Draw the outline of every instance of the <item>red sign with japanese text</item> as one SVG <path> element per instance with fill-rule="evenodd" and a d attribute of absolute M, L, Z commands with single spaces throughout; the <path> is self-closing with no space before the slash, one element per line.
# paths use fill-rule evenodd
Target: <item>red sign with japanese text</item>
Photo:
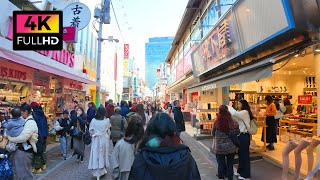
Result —
<path fill-rule="evenodd" d="M 302 96 L 298 96 L 298 104 L 312 104 L 312 95 L 300 95 Z"/>
<path fill-rule="evenodd" d="M 124 59 L 128 59 L 129 57 L 129 44 L 124 44 Z"/>

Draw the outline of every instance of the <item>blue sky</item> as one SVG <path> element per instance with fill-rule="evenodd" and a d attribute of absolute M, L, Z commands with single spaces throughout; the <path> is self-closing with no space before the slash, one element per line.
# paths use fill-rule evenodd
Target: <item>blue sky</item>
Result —
<path fill-rule="evenodd" d="M 144 61 L 145 51 L 144 47 L 149 37 L 174 36 L 176 32 L 186 7 L 188 0 L 113 0 L 116 12 L 122 33 L 126 42 L 130 44 L 130 56 L 135 58 L 140 65 L 143 72 L 144 72 Z"/>

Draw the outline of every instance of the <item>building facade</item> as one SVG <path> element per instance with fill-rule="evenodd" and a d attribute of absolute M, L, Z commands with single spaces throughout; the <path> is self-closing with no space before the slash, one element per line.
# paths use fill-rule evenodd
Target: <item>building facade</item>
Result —
<path fill-rule="evenodd" d="M 152 88 L 154 87 L 157 81 L 157 75 L 156 77 L 157 68 L 159 68 L 159 64 L 161 64 L 166 58 L 167 53 L 168 55 L 173 38 L 174 37 L 156 37 L 154 38 L 149 38 L 149 42 L 145 44 L 145 60 L 146 58 L 145 65 L 145 79 L 149 87 Z"/>

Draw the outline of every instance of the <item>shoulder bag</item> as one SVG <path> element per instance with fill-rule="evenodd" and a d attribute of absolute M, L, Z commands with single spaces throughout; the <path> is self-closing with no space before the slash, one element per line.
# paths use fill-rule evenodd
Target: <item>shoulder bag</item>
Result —
<path fill-rule="evenodd" d="M 251 128 L 248 128 L 245 122 L 241 119 L 243 122 L 249 134 L 253 135 L 257 134 L 258 127 L 257 123 L 255 119 L 251 119 L 249 123 L 250 127 Z"/>

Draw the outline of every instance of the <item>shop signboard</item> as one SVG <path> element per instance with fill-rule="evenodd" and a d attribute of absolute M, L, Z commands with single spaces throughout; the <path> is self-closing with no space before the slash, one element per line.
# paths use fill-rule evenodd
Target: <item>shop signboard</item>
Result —
<path fill-rule="evenodd" d="M 298 97 L 298 104 L 304 105 L 307 104 L 312 104 L 312 95 L 301 95 L 299 96 Z"/>
<path fill-rule="evenodd" d="M 26 80 L 27 78 L 27 72 L 23 72 L 15 69 L 13 69 L 6 67 L 0 66 L 0 76 L 4 78 L 10 78 L 20 80 Z"/>
<path fill-rule="evenodd" d="M 210 84 L 202 86 L 202 91 L 205 91 L 215 89 L 217 88 L 217 84 Z"/>
<path fill-rule="evenodd" d="M 76 27 L 63 27 L 63 41 L 70 43 L 77 43 L 77 36 L 78 38 Z"/>
<path fill-rule="evenodd" d="M 41 50 L 35 51 L 38 53 L 47 57 L 51 58 L 51 59 L 68 66 L 73 68 L 75 64 L 74 59 L 74 52 L 71 52 L 65 49 L 64 49 L 60 51 L 46 50 Z M 13 37 L 13 21 L 12 17 L 9 17 L 9 30 L 7 35 L 6 38 L 12 41 Z"/>
<path fill-rule="evenodd" d="M 128 77 L 129 75 L 129 60 L 128 59 L 124 59 L 123 62 L 123 75 L 124 77 Z"/>
<path fill-rule="evenodd" d="M 193 69 L 193 76 L 197 77 L 202 74 L 209 70 L 214 68 L 226 62 L 231 59 L 239 53 L 239 43 L 237 39 L 236 27 L 230 11 L 223 20 L 218 24 L 212 30 L 199 46 L 192 52 L 191 57 Z"/>
<path fill-rule="evenodd" d="M 124 44 L 124 59 L 128 59 L 129 57 L 129 44 Z"/>
<path fill-rule="evenodd" d="M 129 88 L 123 88 L 123 93 L 129 93 Z"/>
<path fill-rule="evenodd" d="M 91 14 L 90 10 L 85 4 L 78 2 L 70 4 L 68 6 L 63 9 L 63 26 L 65 27 L 69 27 L 69 26 L 78 28 L 77 29 L 77 30 L 81 30 L 86 27 L 89 23 L 91 18 Z"/>

